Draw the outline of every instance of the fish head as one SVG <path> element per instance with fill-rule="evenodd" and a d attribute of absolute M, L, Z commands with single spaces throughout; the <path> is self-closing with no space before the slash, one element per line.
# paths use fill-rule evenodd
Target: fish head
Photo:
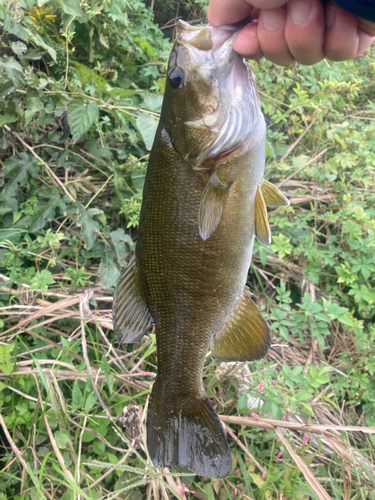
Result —
<path fill-rule="evenodd" d="M 179 20 L 178 25 L 179 32 L 169 60 L 166 87 L 162 111 L 163 126 L 168 135 L 174 149 L 193 167 L 203 167 L 210 161 L 236 149 L 243 141 L 253 126 L 260 111 L 254 78 L 249 66 L 233 49 L 233 42 L 239 30 L 239 25 L 216 27 L 195 27 Z"/>

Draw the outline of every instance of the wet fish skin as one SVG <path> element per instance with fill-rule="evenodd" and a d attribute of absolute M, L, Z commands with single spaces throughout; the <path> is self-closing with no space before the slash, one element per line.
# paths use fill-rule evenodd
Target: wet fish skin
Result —
<path fill-rule="evenodd" d="M 120 342 L 132 343 L 139 339 L 154 322 L 157 345 L 157 375 L 150 398 L 147 421 L 147 443 L 151 458 L 156 466 L 183 465 L 200 475 L 222 477 L 228 475 L 232 464 L 230 452 L 221 424 L 204 390 L 202 375 L 206 355 L 210 347 L 218 359 L 246 361 L 262 358 L 269 348 L 269 329 L 250 298 L 246 285 L 255 235 L 267 245 L 270 241 L 265 202 L 272 199 L 273 207 L 289 203 L 271 184 L 262 189 L 265 158 L 265 125 L 250 68 L 232 49 L 236 27 L 196 28 L 181 22 L 179 36 L 172 51 L 168 72 L 171 81 L 167 82 L 161 117 L 148 165 L 135 257 L 119 278 L 114 299 L 114 328 Z"/>

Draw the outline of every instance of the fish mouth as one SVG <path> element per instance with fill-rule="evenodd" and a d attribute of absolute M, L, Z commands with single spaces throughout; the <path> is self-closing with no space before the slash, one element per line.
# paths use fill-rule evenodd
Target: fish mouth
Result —
<path fill-rule="evenodd" d="M 201 153 L 196 160 L 200 162 L 206 163 L 214 158 L 228 160 L 228 155 L 232 156 L 233 151 L 241 152 L 243 144 L 251 132 L 252 132 L 261 112 L 259 99 L 255 85 L 255 78 L 250 69 L 249 65 L 239 56 L 238 56 L 226 81 L 226 92 L 230 95 L 231 105 L 225 120 L 217 132 L 213 141 Z"/>
<path fill-rule="evenodd" d="M 194 143 L 191 149 L 184 154 L 183 158 L 196 169 L 205 169 L 214 162 L 225 162 L 235 154 L 239 154 L 242 150 L 242 146 L 258 119 L 260 112 L 260 104 L 255 85 L 255 78 L 251 71 L 249 66 L 240 55 L 233 50 L 234 41 L 243 24 L 229 25 L 217 27 L 208 26 L 202 27 L 195 27 L 179 19 L 177 24 L 178 30 L 178 37 L 175 44 L 184 47 L 187 51 L 191 66 L 206 64 L 210 68 L 212 81 L 217 88 L 217 94 L 215 98 L 217 104 L 212 111 L 197 119 L 185 122 L 185 126 L 192 129 L 204 129 L 208 132 L 202 136 L 199 144 Z M 203 138 L 211 135 L 211 139 L 204 144 Z"/>
<path fill-rule="evenodd" d="M 237 53 L 234 62 L 221 89 L 221 96 L 225 96 L 230 102 L 225 118 L 218 127 L 217 112 L 208 114 L 198 120 L 184 123 L 185 125 L 195 128 L 204 128 L 214 133 L 211 141 L 203 149 L 196 143 L 184 159 L 198 169 L 205 169 L 212 164 L 225 162 L 243 151 L 243 145 L 254 129 L 261 113 L 260 103 L 255 84 L 255 77 L 252 73 L 250 67 Z"/>
<path fill-rule="evenodd" d="M 225 51 L 232 48 L 236 36 L 243 25 L 225 25 L 217 27 L 208 26 L 202 27 L 195 27 L 182 20 L 178 20 L 177 24 L 178 34 L 178 42 L 189 45 L 203 51 L 215 50 L 226 44 L 223 48 Z"/>

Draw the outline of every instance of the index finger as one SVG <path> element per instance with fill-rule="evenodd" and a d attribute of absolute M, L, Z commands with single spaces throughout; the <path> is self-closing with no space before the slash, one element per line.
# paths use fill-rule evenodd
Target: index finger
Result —
<path fill-rule="evenodd" d="M 209 23 L 213 26 L 217 26 L 236 23 L 244 19 L 250 15 L 254 7 L 261 8 L 277 8 L 286 3 L 287 3 L 287 0 L 211 0 L 209 6 L 207 15 Z"/>

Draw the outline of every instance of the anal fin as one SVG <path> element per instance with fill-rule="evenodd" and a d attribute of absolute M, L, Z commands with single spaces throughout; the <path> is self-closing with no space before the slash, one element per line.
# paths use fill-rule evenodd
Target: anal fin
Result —
<path fill-rule="evenodd" d="M 136 343 L 152 326 L 153 320 L 145 300 L 138 266 L 134 256 L 122 272 L 118 280 L 114 295 L 113 306 L 113 323 L 115 334 L 120 345 L 124 343 Z"/>
<path fill-rule="evenodd" d="M 269 328 L 260 313 L 257 307 L 251 299 L 249 292 L 246 287 L 238 306 L 225 326 L 215 337 L 213 343 L 212 352 L 216 359 L 220 361 L 250 361 L 260 359 L 265 356 L 269 348 L 270 342 Z"/>
<path fill-rule="evenodd" d="M 208 181 L 203 191 L 200 204 L 198 217 L 199 231 L 201 238 L 205 241 L 212 235 L 220 221 L 222 214 L 228 195 L 231 183 L 223 181 L 220 179 L 216 171 L 214 171 Z"/>
<path fill-rule="evenodd" d="M 261 186 L 258 186 L 255 198 L 255 222 L 254 226 L 255 234 L 256 238 L 263 244 L 268 247 L 270 246 L 271 242 L 271 235 L 268 220 L 266 205 L 263 196 Z"/>
<path fill-rule="evenodd" d="M 264 179 L 261 188 L 262 193 L 264 200 L 266 206 L 270 208 L 277 208 L 282 206 L 285 207 L 289 206 L 290 204 L 289 200 L 285 197 L 275 185 Z"/>

